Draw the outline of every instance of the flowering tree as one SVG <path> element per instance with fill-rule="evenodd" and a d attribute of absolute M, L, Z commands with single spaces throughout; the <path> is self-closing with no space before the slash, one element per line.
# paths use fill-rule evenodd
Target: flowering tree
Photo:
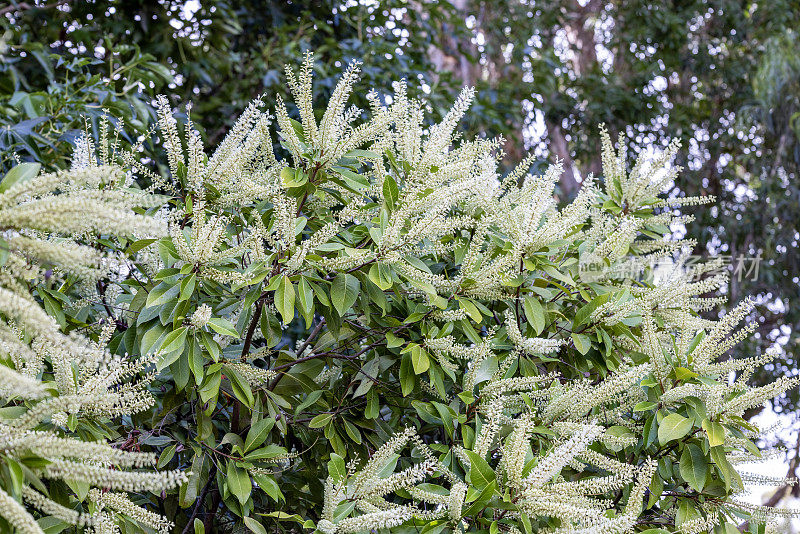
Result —
<path fill-rule="evenodd" d="M 276 100 L 272 116 L 256 100 L 212 154 L 206 152 L 190 121 L 180 127 L 165 100 L 160 101 L 159 138 L 168 158 L 163 174 L 138 157 L 139 150 L 118 150 L 103 127 L 96 144 L 88 135 L 78 145 L 71 174 L 28 177 L 30 185 L 70 177 L 85 186 L 66 186 L 45 197 L 54 225 L 39 226 L 38 189 L 17 193 L 26 210 L 0 205 L 10 231 L 4 279 L 16 280 L 15 293 L 0 300 L 10 341 L 3 348 L 10 386 L 3 390 L 2 444 L 25 438 L 26 450 L 4 445 L 3 518 L 22 532 L 42 532 L 47 521 L 89 526 L 99 532 L 178 528 L 182 532 L 301 531 L 348 534 L 389 528 L 394 532 L 625 533 L 765 531 L 770 518 L 793 513 L 749 505 L 740 497 L 749 482 L 785 484 L 746 473 L 741 464 L 765 457 L 755 444 L 760 432 L 741 413 L 798 384 L 789 376 L 755 389 L 747 379 L 770 355 L 730 360 L 728 350 L 749 333 L 747 300 L 718 321 L 701 317 L 721 301 L 709 296 L 726 281 L 714 263 L 683 268 L 679 257 L 692 242 L 670 239 L 670 225 L 688 220 L 678 209 L 709 199 L 660 197 L 660 192 L 677 178 L 675 142 L 653 162 L 639 158 L 631 169 L 603 132 L 603 180 L 586 179 L 575 201 L 559 210 L 552 193 L 562 169 L 556 165 L 540 176 L 529 175 L 530 158 L 505 177 L 498 174 L 502 140 L 460 140 L 455 130 L 473 95 L 465 89 L 441 123 L 427 124 L 423 104 L 407 97 L 405 83 L 397 83 L 391 96 L 369 93 L 370 115 L 347 105 L 359 67 L 349 66 L 322 113 L 312 109 L 312 60 L 308 56 L 298 73 L 286 70 L 296 109 Z M 27 251 L 36 245 L 63 268 L 34 284 L 24 270 Z M 614 268 L 633 259 L 637 265 L 672 257 L 675 268 L 655 281 Z M 102 438 L 117 445 L 76 446 L 69 464 L 46 444 Z M 70 194 L 102 203 L 74 220 L 66 204 Z M 114 466 L 140 466 L 139 454 L 156 461 L 163 473 L 109 471 Z M 97 343 L 60 333 L 102 324 Z M 66 249 L 53 246 L 54 230 L 73 238 Z M 37 316 L 16 313 L 15 299 L 23 299 Z M 48 324 L 46 343 L 37 343 L 39 324 Z M 77 481 L 118 492 L 86 490 Z M 145 194 L 125 187 L 149 183 Z M 142 378 L 135 376 L 150 364 L 156 369 Z M 49 318 L 28 291 L 33 287 Z M 273 149 L 273 122 L 281 149 Z"/>

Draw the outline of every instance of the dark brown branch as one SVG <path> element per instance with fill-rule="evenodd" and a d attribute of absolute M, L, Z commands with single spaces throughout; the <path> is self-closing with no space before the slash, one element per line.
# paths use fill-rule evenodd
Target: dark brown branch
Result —
<path fill-rule="evenodd" d="M 254 315 L 247 329 L 241 354 L 241 360 L 245 361 L 246 357 L 250 350 L 254 333 L 260 319 L 266 297 L 264 292 L 256 301 Z"/>

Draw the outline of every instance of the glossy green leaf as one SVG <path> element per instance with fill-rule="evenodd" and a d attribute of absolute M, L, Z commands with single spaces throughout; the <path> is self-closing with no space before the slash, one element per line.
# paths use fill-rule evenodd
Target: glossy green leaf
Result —
<path fill-rule="evenodd" d="M 252 486 L 250 478 L 246 470 L 241 468 L 237 467 L 234 461 L 228 459 L 227 466 L 226 477 L 225 482 L 229 490 L 237 499 L 242 504 L 246 503 L 250 496 L 252 490 Z"/>
<path fill-rule="evenodd" d="M 415 345 L 411 352 L 412 363 L 415 374 L 422 374 L 430 368 L 430 358 L 427 352 L 421 346 Z"/>
<path fill-rule="evenodd" d="M 527 296 L 524 301 L 524 307 L 525 315 L 528 321 L 533 327 L 536 334 L 537 335 L 541 334 L 545 327 L 545 317 L 544 310 L 538 298 L 531 296 Z"/>
<path fill-rule="evenodd" d="M 213 330 L 219 334 L 226 335 L 233 337 L 238 338 L 240 337 L 238 332 L 235 326 L 231 322 L 226 319 L 217 317 L 212 317 L 208 322 L 208 326 Z"/>
<path fill-rule="evenodd" d="M 311 428 L 320 428 L 326 425 L 331 419 L 333 414 L 325 413 L 324 414 L 320 414 L 316 416 L 310 421 L 309 426 Z"/>
<path fill-rule="evenodd" d="M 387 207 L 391 210 L 395 208 L 399 195 L 399 191 L 397 183 L 391 175 L 385 175 L 382 189 L 383 197 Z"/>
<path fill-rule="evenodd" d="M 146 308 L 156 307 L 164 304 L 177 297 L 180 291 L 180 285 L 176 283 L 169 283 L 165 281 L 159 284 L 152 290 L 148 294 L 145 305 Z"/>
<path fill-rule="evenodd" d="M 169 333 L 164 340 L 162 344 L 161 351 L 164 353 L 170 353 L 174 351 L 182 351 L 185 346 L 188 331 L 186 327 L 181 327 Z"/>
<path fill-rule="evenodd" d="M 275 305 L 283 320 L 283 324 L 288 324 L 293 320 L 294 316 L 295 291 L 292 283 L 287 276 L 284 275 L 281 280 L 275 292 Z"/>
<path fill-rule="evenodd" d="M 225 369 L 225 374 L 229 381 L 233 392 L 236 398 L 246 406 L 251 409 L 253 408 L 255 400 L 250 384 L 245 380 L 237 370 L 227 365 Z"/>
<path fill-rule="evenodd" d="M 261 446 L 267 438 L 275 424 L 275 420 L 271 418 L 265 418 L 259 420 L 252 424 L 246 436 L 244 444 L 244 452 L 247 453 Z"/>
<path fill-rule="evenodd" d="M 327 465 L 329 475 L 335 483 L 339 483 L 345 479 L 347 471 L 344 459 L 336 453 L 331 453 L 331 457 Z"/>
<path fill-rule="evenodd" d="M 681 455 L 679 464 L 681 476 L 694 489 L 698 492 L 701 492 L 704 486 L 708 470 L 708 463 L 705 455 L 699 446 L 689 442 L 684 449 Z"/>
<path fill-rule="evenodd" d="M 495 472 L 489 465 L 484 458 L 472 451 L 466 450 L 464 451 L 470 461 L 468 476 L 468 480 L 473 486 L 479 490 L 496 481 Z"/>
<path fill-rule="evenodd" d="M 660 444 L 665 444 L 670 441 L 682 438 L 692 429 L 692 421 L 676 413 L 672 413 L 665 417 L 658 425 L 658 439 Z"/>
<path fill-rule="evenodd" d="M 587 354 L 591 347 L 591 343 L 589 337 L 585 335 L 576 333 L 572 333 L 571 336 L 576 349 L 583 355 Z"/>
<path fill-rule="evenodd" d="M 383 291 L 391 289 L 393 285 L 393 280 L 389 266 L 381 263 L 375 263 L 370 267 L 368 275 L 370 280 Z"/>
<path fill-rule="evenodd" d="M 357 299 L 360 289 L 360 283 L 357 278 L 349 274 L 338 274 L 332 283 L 330 296 L 332 304 L 340 316 L 344 316 L 346 312 L 350 309 Z"/>

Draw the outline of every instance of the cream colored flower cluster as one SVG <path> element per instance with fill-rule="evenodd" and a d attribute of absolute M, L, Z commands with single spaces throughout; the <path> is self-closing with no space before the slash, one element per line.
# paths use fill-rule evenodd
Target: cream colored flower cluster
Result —
<path fill-rule="evenodd" d="M 603 179 L 587 176 L 575 200 L 560 208 L 554 196 L 562 165 L 552 165 L 541 175 L 530 175 L 531 157 L 503 178 L 500 172 L 503 139 L 461 140 L 457 129 L 475 94 L 466 88 L 441 120 L 430 121 L 421 102 L 410 97 L 403 81 L 385 98 L 369 93 L 370 118 L 348 104 L 360 66 L 348 66 L 321 116 L 313 112 L 312 57 L 308 54 L 298 73 L 287 67 L 288 84 L 296 102 L 298 122 L 279 98 L 270 115 L 260 98 L 249 106 L 217 149 L 208 156 L 190 120 L 182 138 L 166 98 L 159 99 L 158 128 L 168 159 L 169 177 L 158 176 L 131 153 L 112 154 L 83 137 L 72 172 L 37 177 L 0 193 L 0 225 L 15 252 L 0 273 L 0 304 L 8 321 L 0 323 L 0 347 L 12 362 L 0 393 L 28 402 L 25 413 L 0 427 L 0 450 L 13 457 L 27 451 L 49 459 L 42 475 L 93 482 L 118 491 L 157 491 L 180 483 L 182 474 L 129 471 L 148 458 L 31 430 L 39 424 L 63 425 L 82 413 L 114 416 L 147 408 L 146 377 L 135 379 L 148 361 L 122 362 L 82 338 L 66 336 L 27 292 L 28 256 L 45 258 L 83 276 L 102 271 L 105 259 L 89 253 L 81 263 L 82 242 L 56 250 L 59 240 L 113 228 L 137 235 L 169 236 L 160 244 L 174 246 L 174 268 L 237 291 L 249 285 L 281 283 L 281 303 L 275 286 L 252 287 L 262 307 L 291 323 L 297 308 L 319 303 L 331 309 L 335 280 L 360 280 L 358 287 L 378 303 L 397 298 L 428 309 L 411 365 L 414 385 L 427 370 L 432 382 L 414 391 L 417 412 L 435 404 L 443 424 L 451 423 L 449 444 L 426 441 L 411 427 L 393 436 L 361 465 L 341 466 L 333 455 L 316 529 L 327 534 L 341 534 L 447 524 L 455 530 L 471 528 L 484 509 L 468 511 L 486 490 L 498 508 L 489 511 L 505 533 L 530 532 L 535 521 L 548 533 L 633 533 L 645 508 L 656 469 L 693 473 L 694 451 L 686 447 L 679 461 L 668 447 L 629 458 L 622 455 L 678 407 L 693 407 L 697 422 L 673 412 L 684 427 L 708 418 L 716 465 L 733 466 L 753 458 L 751 443 L 732 430 L 744 412 L 798 384 L 798 378 L 786 377 L 756 388 L 748 385 L 752 372 L 772 356 L 732 359 L 726 353 L 756 328 L 747 322 L 753 305 L 746 301 L 717 321 L 699 316 L 721 302 L 706 296 L 727 282 L 714 261 L 686 268 L 682 257 L 693 241 L 657 238 L 689 218 L 677 210 L 711 199 L 659 197 L 680 171 L 672 162 L 679 146 L 675 141 L 653 160 L 640 156 L 628 170 L 623 149 L 615 150 L 608 134 L 601 130 Z M 121 513 L 161 531 L 167 523 L 136 506 L 123 495 L 91 493 L 100 510 L 90 519 L 96 532 L 114 532 L 114 513 Z M 726 497 L 700 500 L 698 516 L 682 520 L 682 532 L 704 532 L 718 525 L 720 510 L 765 518 L 766 511 Z M 163 218 L 142 218 L 130 210 L 158 203 L 129 187 L 135 174 L 152 182 L 154 189 L 181 193 L 181 207 L 167 209 Z M 632 258 L 642 262 L 670 260 L 674 267 L 649 284 L 611 269 Z M 276 372 L 241 362 L 227 364 L 254 387 L 273 382 Z M 334 351 L 313 381 L 332 386 L 347 371 L 335 360 L 350 358 Z M 27 503 L 77 524 L 90 520 L 57 508 L 42 495 L 26 492 Z M 4 493 L 0 511 L 14 526 L 30 524 L 17 499 Z M 348 328 L 370 330 L 370 306 L 341 311 Z M 187 320 L 195 330 L 208 327 L 213 308 L 203 303 Z M 241 301 L 223 307 L 225 318 L 239 326 L 250 312 Z M 735 494 L 760 478 L 739 474 L 731 466 L 727 484 Z M 439 391 L 432 370 L 446 374 L 454 390 Z M 578 268 L 582 263 L 603 266 L 590 281 Z M 588 373 L 577 355 L 604 361 Z M 351 306 L 348 281 L 337 306 Z M 272 142 L 278 141 L 290 157 L 279 161 Z M 333 344 L 335 336 L 327 330 L 314 344 Z M 675 521 L 678 512 L 668 507 L 659 521 Z M 295 350 L 312 351 L 313 333 Z M 53 377 L 44 388 L 38 378 L 51 368 Z M 142 258 L 153 258 L 157 244 L 139 252 Z M 214 338 L 224 348 L 233 336 L 225 333 Z M 88 215 L 81 202 L 98 207 Z"/>
<path fill-rule="evenodd" d="M 452 143 L 451 118 L 462 113 L 471 94 L 465 93 L 442 123 L 430 129 L 429 138 L 414 129 L 419 120 L 415 107 L 403 101 L 402 87 L 394 100 L 407 108 L 409 131 L 391 143 L 404 154 L 411 186 L 398 193 L 403 205 L 376 235 L 375 260 L 392 266 L 404 277 L 418 282 L 417 293 L 431 299 L 430 287 L 439 295 L 465 294 L 485 300 L 506 302 L 504 328 L 485 331 L 483 341 L 461 346 L 449 335 L 424 341 L 443 369 L 454 369 L 454 362 L 464 362 L 463 390 L 477 396 L 477 422 L 465 433 L 464 446 L 449 447 L 467 474 L 490 468 L 499 495 L 513 496 L 514 506 L 501 514 L 505 521 L 538 518 L 561 525 L 547 533 L 631 533 L 645 507 L 645 496 L 656 469 L 656 458 L 645 458 L 635 466 L 598 450 L 618 451 L 634 445 L 646 430 L 633 409 L 648 399 L 641 384 L 651 380 L 663 387 L 661 407 L 700 399 L 706 417 L 733 424 L 747 410 L 799 384 L 796 377 L 785 377 L 760 388 L 746 385 L 755 368 L 770 360 L 769 355 L 740 359 L 726 358 L 728 351 L 754 330 L 752 324 L 737 328 L 753 308 L 747 300 L 716 322 L 697 316 L 720 302 L 701 296 L 718 289 L 726 282 L 725 274 L 706 275 L 718 267 L 714 262 L 685 269 L 680 262 L 659 284 L 635 286 L 607 275 L 600 281 L 620 291 L 589 312 L 584 322 L 608 326 L 639 324 L 640 336 L 614 336 L 614 343 L 645 358 L 621 357 L 620 366 L 603 378 L 564 380 L 556 373 L 509 377 L 522 356 L 557 358 L 571 341 L 567 336 L 529 337 L 523 334 L 507 282 L 522 271 L 521 263 L 544 250 L 550 258 L 569 246 L 569 238 L 582 240 L 582 249 L 609 265 L 635 249 L 652 258 L 671 257 L 689 242 L 638 240 L 648 225 L 668 225 L 685 220 L 670 211 L 653 212 L 654 205 L 661 208 L 702 203 L 701 199 L 658 201 L 657 197 L 679 170 L 670 163 L 678 147 L 675 142 L 651 164 L 640 158 L 629 172 L 603 131 L 604 190 L 588 179 L 576 201 L 562 210 L 556 209 L 551 195 L 561 169 L 554 167 L 542 177 L 527 177 L 521 188 L 515 185 L 526 171 L 516 170 L 507 181 L 496 180 L 494 166 L 482 167 L 481 154 L 488 156 L 492 145 L 471 145 L 459 154 L 456 148 L 434 157 L 427 150 Z M 324 513 L 317 527 L 326 533 L 365 531 L 441 518 L 459 525 L 463 488 L 473 475 L 463 478 L 424 454 L 407 454 L 417 462 L 397 472 L 384 469 L 416 435 L 409 429 L 393 437 L 358 470 L 341 481 L 327 480 Z M 402 261 L 394 252 L 422 251 L 460 255 L 459 272 L 450 276 L 432 274 Z M 756 459 L 746 440 L 724 431 L 713 439 L 724 441 L 723 457 L 732 465 Z M 719 524 L 720 503 L 710 500 L 698 507 L 705 516 L 684 520 L 681 532 L 703 532 Z M 763 521 L 769 511 L 729 499 L 725 505 Z M 432 189 L 421 202 L 413 190 L 416 171 Z M 334 520 L 333 510 L 348 499 L 358 502 L 349 516 Z M 500 252 L 487 244 L 497 235 L 509 236 L 513 246 Z M 492 191 L 479 214 L 468 210 L 472 201 L 485 198 L 480 190 Z M 554 434 L 547 449 L 533 448 L 535 435 Z M 448 490 L 432 493 L 427 482 L 438 479 L 447 481 Z M 610 199 L 617 212 L 593 208 L 600 197 Z M 739 475 L 744 484 L 764 482 L 764 477 Z M 447 233 L 456 243 L 446 246 L 436 244 Z M 448 168 L 442 181 L 430 167 Z M 474 217 L 454 216 L 453 205 Z M 496 362 L 495 373 L 486 373 L 486 362 Z M 617 493 L 623 501 L 617 503 L 603 497 Z M 682 383 L 701 373 L 707 380 Z M 768 479 L 769 483 L 784 484 L 785 479 Z M 569 285 L 568 275 L 558 281 Z"/>
<path fill-rule="evenodd" d="M 437 458 L 435 454 L 419 437 L 414 429 L 408 428 L 393 437 L 373 454 L 366 464 L 358 472 L 339 480 L 334 480 L 330 477 L 326 480 L 324 507 L 317 528 L 328 534 L 351 534 L 370 530 L 396 527 L 413 518 L 428 521 L 443 519 L 459 523 L 466 493 L 466 486 L 447 468 Z M 397 460 L 398 453 L 407 447 L 415 450 L 424 458 L 421 462 L 396 472 L 391 468 Z M 420 484 L 435 475 L 443 477 L 452 485 L 448 496 L 432 492 Z M 353 500 L 356 508 L 361 514 L 337 519 L 335 513 L 339 503 Z M 390 497 L 399 490 L 409 491 L 416 503 L 397 504 Z"/>
<path fill-rule="evenodd" d="M 0 192 L 0 223 L 7 255 L 0 269 L 0 352 L 4 358 L 0 371 L 3 377 L 0 395 L 2 406 L 17 411 L 0 425 L 0 456 L 9 461 L 24 463 L 35 457 L 42 461 L 27 468 L 28 474 L 20 492 L 0 486 L 0 514 L 20 532 L 42 534 L 42 527 L 33 519 L 32 508 L 74 525 L 98 527 L 115 522 L 116 513 L 92 516 L 61 505 L 41 492 L 45 485 L 29 486 L 31 479 L 68 480 L 104 489 L 159 492 L 180 485 L 187 477 L 180 471 L 139 470 L 155 463 L 153 455 L 117 449 L 105 442 L 87 442 L 69 430 L 69 420 L 88 416 L 113 417 L 140 412 L 153 404 L 147 388 L 150 378 L 142 373 L 152 363 L 149 359 L 134 360 L 112 356 L 104 346 L 110 332 L 104 329 L 99 344 L 77 334 L 64 335 L 55 320 L 43 310 L 31 294 L 28 283 L 42 278 L 49 269 L 73 274 L 91 283 L 108 274 L 117 260 L 103 257 L 90 244 L 98 235 L 113 236 L 159 237 L 166 234 L 166 227 L 156 219 L 135 213 L 135 209 L 156 206 L 159 200 L 128 187 L 129 177 L 116 166 L 99 164 L 92 143 L 85 139 L 79 143 L 73 170 L 56 173 L 29 175 Z M 117 507 L 117 511 L 129 515 L 130 510 Z M 148 516 L 146 525 L 158 524 Z"/>

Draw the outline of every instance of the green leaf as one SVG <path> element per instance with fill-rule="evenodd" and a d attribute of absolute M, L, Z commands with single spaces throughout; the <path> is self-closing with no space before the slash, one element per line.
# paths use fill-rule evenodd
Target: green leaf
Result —
<path fill-rule="evenodd" d="M 360 283 L 356 277 L 348 274 L 340 274 L 332 281 L 331 294 L 331 301 L 339 316 L 344 316 L 346 312 L 350 309 L 355 302 L 360 291 Z"/>
<path fill-rule="evenodd" d="M 157 241 L 157 239 L 151 239 L 146 239 L 138 240 L 131 244 L 126 251 L 126 254 L 130 255 L 134 254 L 139 251 Z"/>
<path fill-rule="evenodd" d="M 743 488 L 743 483 L 741 477 L 735 469 L 730 463 L 727 458 L 723 447 L 721 446 L 710 447 L 710 454 L 712 459 L 724 481 L 726 492 L 733 486 L 736 488 Z"/>
<path fill-rule="evenodd" d="M 0 182 L 0 193 L 4 193 L 13 186 L 19 183 L 23 183 L 37 176 L 41 168 L 41 163 L 36 163 L 27 162 L 25 163 L 21 163 L 13 167 L 3 178 Z"/>
<path fill-rule="evenodd" d="M 285 502 L 285 498 L 279 487 L 275 481 L 274 476 L 261 473 L 252 473 L 251 475 L 261 490 L 267 494 L 273 501 L 282 503 Z M 260 514 L 265 516 L 270 514 Z"/>
<path fill-rule="evenodd" d="M 342 167 L 332 167 L 332 170 L 340 175 L 345 183 L 352 189 L 357 190 L 363 189 L 369 187 L 370 183 L 366 177 Z"/>
<path fill-rule="evenodd" d="M 193 337 L 188 346 L 188 366 L 195 378 L 195 382 L 198 386 L 201 384 L 204 378 L 204 369 L 205 359 L 203 356 L 202 349 L 196 337 Z"/>
<path fill-rule="evenodd" d="M 255 401 L 251 387 L 247 381 L 242 377 L 240 373 L 230 366 L 226 366 L 225 373 L 231 385 L 233 393 L 237 399 L 250 409 L 252 410 Z"/>
<path fill-rule="evenodd" d="M 640 402 L 634 406 L 633 411 L 636 412 L 645 411 L 649 411 L 659 405 L 655 402 L 644 401 Z"/>
<path fill-rule="evenodd" d="M 225 482 L 228 488 L 237 499 L 243 506 L 248 500 L 252 490 L 252 486 L 250 478 L 246 470 L 236 466 L 235 461 L 229 460 L 227 464 L 227 476 Z"/>
<path fill-rule="evenodd" d="M 320 428 L 326 425 L 331 419 L 333 417 L 332 414 L 327 413 L 323 413 L 316 416 L 310 421 L 309 426 L 311 428 Z"/>
<path fill-rule="evenodd" d="M 193 524 L 194 534 L 205 534 L 205 530 L 204 523 L 199 518 L 195 518 Z"/>
<path fill-rule="evenodd" d="M 3 238 L 0 238 L 0 266 L 5 265 L 8 259 L 10 250 L 9 245 L 7 240 Z"/>
<path fill-rule="evenodd" d="M 405 342 L 400 338 L 399 338 L 390 332 L 386 332 L 385 336 L 387 343 L 387 348 L 394 348 L 402 346 Z"/>
<path fill-rule="evenodd" d="M 475 303 L 468 299 L 463 298 L 459 298 L 458 300 L 460 308 L 463 309 L 472 320 L 477 323 L 482 323 L 483 315 L 475 304 Z"/>
<path fill-rule="evenodd" d="M 698 445 L 690 443 L 684 449 L 681 455 L 679 464 L 681 476 L 694 489 L 698 492 L 701 492 L 705 484 L 706 477 L 708 470 L 708 463 L 705 455 Z"/>
<path fill-rule="evenodd" d="M 572 333 L 571 337 L 574 343 L 576 349 L 583 355 L 587 354 L 591 347 L 591 343 L 589 338 L 585 335 L 576 333 Z"/>
<path fill-rule="evenodd" d="M 380 155 L 374 152 L 368 150 L 360 149 L 355 149 L 348 151 L 345 155 L 345 157 L 356 158 L 361 157 L 365 158 L 374 159 L 380 158 Z"/>
<path fill-rule="evenodd" d="M 423 348 L 416 344 L 411 351 L 414 373 L 418 375 L 423 373 L 430 368 L 430 359 L 428 353 Z"/>
<path fill-rule="evenodd" d="M 685 380 L 699 376 L 697 375 L 699 374 L 683 367 L 676 367 L 675 370 L 676 380 Z"/>
<path fill-rule="evenodd" d="M 210 333 L 203 331 L 199 332 L 200 342 L 202 345 L 211 356 L 215 362 L 218 361 L 221 351 L 219 344 L 215 341 Z"/>
<path fill-rule="evenodd" d="M 213 330 L 219 334 L 226 335 L 237 338 L 241 337 L 236 329 L 235 325 L 228 320 L 223 318 L 211 318 L 208 322 L 208 326 Z"/>
<path fill-rule="evenodd" d="M 283 185 L 287 188 L 292 188 L 301 187 L 308 182 L 308 176 L 301 171 L 293 169 L 289 167 L 284 167 L 281 171 L 280 175 Z"/>
<path fill-rule="evenodd" d="M 187 328 L 183 326 L 169 333 L 162 344 L 161 351 L 167 354 L 177 351 L 181 351 L 184 349 L 188 331 Z"/>
<path fill-rule="evenodd" d="M 380 410 L 378 395 L 374 389 L 371 389 L 367 394 L 367 405 L 364 414 L 367 419 L 374 419 L 378 417 Z"/>
<path fill-rule="evenodd" d="M 179 301 L 184 301 L 189 299 L 193 295 L 196 285 L 196 274 L 192 273 L 189 277 L 185 278 L 181 281 L 181 287 Z"/>
<path fill-rule="evenodd" d="M 358 444 L 362 444 L 362 439 L 360 431 L 356 426 L 347 419 L 343 419 L 346 434 L 349 436 L 352 441 Z"/>
<path fill-rule="evenodd" d="M 165 449 L 160 455 L 156 465 L 157 469 L 163 469 L 172 459 L 176 451 L 177 444 L 173 444 Z"/>
<path fill-rule="evenodd" d="M 415 382 L 415 377 L 411 360 L 411 354 L 403 354 L 401 361 L 400 372 L 399 376 L 401 385 L 401 389 L 403 396 L 407 396 L 414 390 Z"/>
<path fill-rule="evenodd" d="M 370 280 L 383 291 L 389 290 L 393 285 L 393 279 L 391 273 L 391 268 L 387 265 L 379 263 L 374 263 L 370 268 L 368 275 Z"/>
<path fill-rule="evenodd" d="M 8 469 L 12 484 L 14 493 L 21 494 L 25 476 L 21 464 L 15 460 L 7 457 L 4 461 Z"/>
<path fill-rule="evenodd" d="M 344 459 L 336 453 L 331 453 L 330 457 L 331 457 L 327 465 L 328 471 L 328 475 L 332 478 L 334 483 L 339 483 L 345 479 L 347 472 Z"/>
<path fill-rule="evenodd" d="M 285 457 L 287 453 L 285 448 L 275 444 L 270 444 L 266 446 L 248 453 L 244 458 L 245 461 L 249 462 L 261 460 L 268 460 L 280 457 Z"/>
<path fill-rule="evenodd" d="M 244 517 L 243 521 L 245 525 L 249 530 L 255 534 L 267 534 L 266 529 L 256 520 L 250 517 Z"/>
<path fill-rule="evenodd" d="M 262 334 L 267 342 L 268 347 L 274 347 L 282 340 L 282 331 L 280 322 L 274 313 L 268 309 L 262 309 L 262 313 L 259 322 L 259 326 Z"/>
<path fill-rule="evenodd" d="M 469 458 L 470 462 L 470 467 L 468 475 L 468 480 L 477 490 L 481 490 L 496 480 L 495 472 L 489 465 L 484 458 L 474 452 L 466 449 L 465 452 Z"/>
<path fill-rule="evenodd" d="M 160 306 L 168 302 L 177 296 L 180 291 L 180 285 L 176 283 L 170 283 L 163 281 L 149 292 L 145 304 L 145 308 Z"/>
<path fill-rule="evenodd" d="M 244 448 L 244 452 L 247 453 L 259 447 L 267 438 L 275 423 L 274 418 L 267 418 L 261 419 L 252 424 L 245 439 Z"/>
<path fill-rule="evenodd" d="M 295 415 L 297 415 L 303 411 L 306 408 L 312 405 L 322 396 L 323 392 L 322 390 L 315 390 L 308 394 L 305 400 L 302 401 L 295 409 Z"/>
<path fill-rule="evenodd" d="M 181 501 L 180 505 L 185 508 L 194 504 L 198 496 L 200 489 L 200 483 L 204 473 L 203 472 L 208 460 L 204 454 L 201 453 L 194 456 L 192 462 L 188 482 L 187 482 L 181 495 Z"/>
<path fill-rule="evenodd" d="M 198 389 L 198 393 L 203 402 L 207 402 L 218 395 L 221 382 L 221 371 L 219 370 L 206 375 L 202 385 Z"/>
<path fill-rule="evenodd" d="M 462 511 L 462 517 L 471 517 L 480 513 L 487 505 L 497 491 L 497 482 L 495 481 L 484 487 L 480 490 L 475 489 L 475 492 L 470 491 L 469 490 L 467 500 L 475 499 L 468 507 Z M 525 534 L 532 534 L 533 530 L 530 528 L 525 528 Z M 480 491 L 476 499 L 473 494 L 474 493 Z"/>
<path fill-rule="evenodd" d="M 573 330 L 584 323 L 589 317 L 599 306 L 608 302 L 611 293 L 605 293 L 596 297 L 590 302 L 579 309 L 575 314 L 573 322 Z"/>
<path fill-rule="evenodd" d="M 382 190 L 385 203 L 390 210 L 393 210 L 399 197 L 399 190 L 396 182 L 391 175 L 387 175 L 384 179 Z"/>
<path fill-rule="evenodd" d="M 160 324 L 154 324 L 147 329 L 143 335 L 141 340 L 140 347 L 141 354 L 152 354 L 156 352 L 160 346 L 159 341 L 166 331 L 165 327 Z"/>
<path fill-rule="evenodd" d="M 287 325 L 293 320 L 294 316 L 295 291 L 292 283 L 286 275 L 284 275 L 279 284 L 274 297 L 275 305 L 283 320 L 283 324 Z"/>
<path fill-rule="evenodd" d="M 525 315 L 528 321 L 533 327 L 537 335 L 541 334 L 545 327 L 545 319 L 544 310 L 538 298 L 531 296 L 525 297 L 524 306 Z"/>
<path fill-rule="evenodd" d="M 437 411 L 446 431 L 448 436 L 452 437 L 455 430 L 453 415 L 450 408 L 441 403 L 437 402 L 432 402 L 432 404 Z"/>
<path fill-rule="evenodd" d="M 306 326 L 309 328 L 313 320 L 314 308 L 313 291 L 310 285 L 303 276 L 297 286 L 297 301 L 302 314 L 306 322 Z"/>
<path fill-rule="evenodd" d="M 689 432 L 692 427 L 692 421 L 676 413 L 672 413 L 665 417 L 658 425 L 658 437 L 659 443 L 663 445 L 670 441 L 684 437 Z"/>
<path fill-rule="evenodd" d="M 725 440 L 725 430 L 723 425 L 719 423 L 710 421 L 709 419 L 704 419 L 702 422 L 702 429 L 706 432 L 710 446 L 713 447 L 723 445 Z"/>

